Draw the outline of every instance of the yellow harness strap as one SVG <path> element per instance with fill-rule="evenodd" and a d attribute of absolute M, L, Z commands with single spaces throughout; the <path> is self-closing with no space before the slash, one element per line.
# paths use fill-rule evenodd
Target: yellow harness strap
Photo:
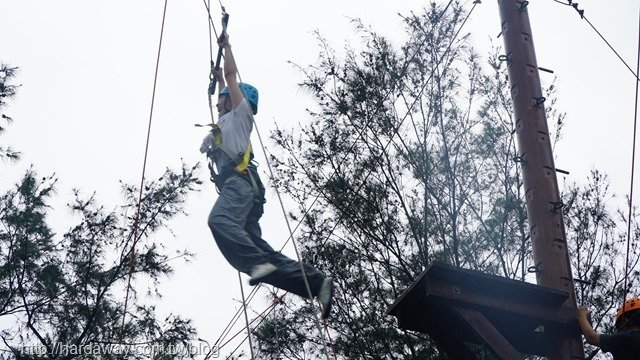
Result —
<path fill-rule="evenodd" d="M 242 158 L 242 160 L 235 168 L 236 171 L 240 172 L 244 172 L 247 168 L 250 161 L 251 149 L 251 144 L 249 143 L 246 148 Z"/>
<path fill-rule="evenodd" d="M 211 131 L 213 135 L 215 148 L 221 150 L 233 160 L 236 164 L 234 170 L 238 172 L 243 173 L 247 170 L 248 165 L 250 161 L 251 153 L 251 145 L 249 142 L 241 158 L 239 158 L 237 154 L 232 153 L 229 149 L 222 145 L 222 139 L 221 128 L 216 124 L 211 125 L 212 129 Z"/>
<path fill-rule="evenodd" d="M 213 139 L 213 148 L 214 152 L 207 152 L 207 156 L 210 158 L 209 168 L 211 172 L 211 180 L 215 183 L 218 188 L 222 185 L 218 183 L 219 175 L 214 169 L 215 165 L 215 150 L 221 150 L 236 164 L 233 170 L 240 174 L 245 175 L 250 182 L 253 189 L 254 197 L 254 201 L 262 201 L 257 196 L 260 192 L 256 178 L 257 174 L 253 174 L 249 167 L 251 160 L 251 143 L 249 142 L 243 154 L 241 155 L 234 153 L 226 147 L 222 145 L 222 139 L 221 128 L 216 124 L 211 124 Z"/>

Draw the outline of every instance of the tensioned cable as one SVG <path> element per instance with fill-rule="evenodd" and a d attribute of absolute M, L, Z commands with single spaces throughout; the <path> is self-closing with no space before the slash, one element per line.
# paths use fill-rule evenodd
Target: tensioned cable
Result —
<path fill-rule="evenodd" d="M 213 44 L 212 29 L 218 39 L 218 36 L 216 28 L 210 13 L 210 0 L 203 0 L 203 2 L 207 11 L 208 19 L 207 17 L 208 25 L 209 40 L 210 54 L 210 63 L 213 64 Z M 220 343 L 228 333 L 235 324 L 239 318 L 244 308 L 245 311 L 245 319 L 246 317 L 246 307 L 242 307 L 237 310 L 236 314 L 232 318 L 232 319 L 223 330 L 222 334 L 219 337 L 214 344 L 214 347 Z M 255 295 L 257 291 L 252 291 L 247 298 L 247 300 L 245 300 L 243 291 L 242 286 L 240 273 L 238 273 L 240 279 L 240 283 L 243 300 L 243 305 L 248 303 Z M 208 94 L 208 99 L 210 112 L 212 123 L 214 122 L 213 108 L 212 107 L 211 96 L 212 95 Z M 219 4 L 223 7 L 221 3 Z"/>
<path fill-rule="evenodd" d="M 626 250 L 625 265 L 624 288 L 623 311 L 626 303 L 628 293 L 627 284 L 629 269 L 629 259 L 631 236 L 632 210 L 633 204 L 634 176 L 636 145 L 636 138 L 638 114 L 638 102 L 640 82 L 636 81 L 635 91 L 634 114 L 633 133 L 632 154 L 631 171 L 630 190 L 629 205 L 628 218 L 627 239 Z M 640 72 L 640 10 L 639 8 L 638 27 L 638 48 L 636 72 Z"/>
<path fill-rule="evenodd" d="M 578 3 L 574 3 L 572 0 L 568 0 L 568 3 L 563 2 L 558 0 L 552 0 L 560 4 L 572 7 L 577 11 L 581 18 L 585 20 L 589 25 L 606 44 L 613 52 L 618 58 L 633 75 L 637 81 L 640 81 L 637 70 L 634 72 L 628 64 L 621 56 L 618 52 L 611 44 L 602 34 L 587 18 L 584 14 L 584 10 L 578 9 Z"/>
<path fill-rule="evenodd" d="M 247 303 L 247 299 L 245 298 L 241 275 L 238 271 L 238 276 L 239 284 L 241 292 L 243 306 L 238 310 L 243 310 L 246 324 L 247 334 L 247 338 L 249 339 L 249 343 L 251 358 L 254 359 L 253 345 L 251 339 L 249 324 L 246 308 Z M 204 3 L 207 10 L 209 24 L 208 27 L 209 36 L 210 58 L 210 63 L 213 68 L 213 47 L 212 28 L 215 33 L 217 39 L 218 38 L 218 34 L 210 14 L 210 0 Z M 212 123 L 214 122 L 213 110 L 211 98 L 211 93 L 208 93 L 208 100 Z M 220 5 L 224 13 L 224 7 L 220 1 Z M 228 329 L 231 330 L 228 324 L 223 333 Z M 219 338 L 214 346 L 218 344 Z M 236 313 L 239 315 L 240 312 Z M 212 74 L 209 76 L 213 76 Z"/>
<path fill-rule="evenodd" d="M 634 178 L 637 130 L 638 110 L 638 103 L 640 80 L 638 76 L 640 72 L 640 14 L 639 17 L 638 49 L 636 71 L 634 72 L 628 64 L 601 33 L 584 15 L 584 10 L 578 9 L 578 4 L 570 0 L 566 3 L 558 0 L 552 0 L 558 3 L 573 7 L 578 13 L 592 28 L 614 53 L 625 66 L 634 76 L 636 80 L 635 93 L 632 150 L 631 170 L 630 183 L 630 188 L 627 231 L 627 239 L 625 259 L 624 291 L 623 307 L 624 309 L 628 293 L 627 288 L 630 246 L 633 202 Z"/>
<path fill-rule="evenodd" d="M 337 353 L 330 334 L 328 325 L 326 321 L 323 322 L 325 333 L 326 335 L 329 340 L 329 344 L 331 345 L 331 349 L 334 359 L 337 359 Z"/>
<path fill-rule="evenodd" d="M 591 22 L 590 22 L 585 16 L 584 19 L 590 26 L 600 37 L 608 46 L 632 74 L 636 79 L 636 80 L 640 81 L 640 79 L 637 74 L 638 74 L 638 71 L 634 72 L 626 62 L 621 56 L 613 47 L 609 42 Z"/>
<path fill-rule="evenodd" d="M 632 148 L 631 173 L 630 180 L 630 188 L 627 231 L 627 239 L 625 260 L 624 291 L 623 308 L 625 304 L 628 292 L 627 286 L 631 233 L 633 199 L 635 163 L 638 111 L 638 102 L 640 79 L 638 75 L 640 72 L 640 14 L 639 17 L 638 50 L 637 58 L 636 71 L 634 71 L 601 33 L 584 15 L 584 10 L 578 9 L 578 4 L 570 0 L 566 3 L 558 0 L 552 0 L 558 3 L 573 7 L 578 13 L 590 26 L 614 53 L 625 66 L 634 76 L 636 80 L 635 93 L 635 99 L 633 131 Z"/>
<path fill-rule="evenodd" d="M 242 307 L 244 310 L 244 315 L 246 324 L 247 336 L 249 343 L 251 358 L 253 360 L 255 359 L 251 337 L 251 333 L 250 330 L 248 317 L 247 312 L 246 300 L 245 298 L 241 275 L 238 271 L 238 276 L 241 293 L 242 299 L 242 303 L 243 301 Z"/>
<path fill-rule="evenodd" d="M 223 331 L 216 341 L 215 340 L 214 346 L 219 344 L 224 341 L 226 337 L 235 325 L 240 317 L 242 312 L 240 307 L 236 312 Z M 254 288 L 247 297 L 246 304 L 250 303 L 257 293 L 256 289 L 261 286 L 260 284 Z"/>
<path fill-rule="evenodd" d="M 210 57 L 210 61 L 213 62 L 213 43 L 212 32 L 212 28 L 209 24 L 208 27 L 209 39 Z M 210 0 L 207 0 L 207 9 L 211 8 L 210 7 Z"/>
<path fill-rule="evenodd" d="M 462 29 L 468 18 L 475 7 L 479 2 L 474 0 L 474 5 L 467 16 L 457 33 L 455 35 L 444 54 L 441 60 L 444 58 L 450 49 L 455 39 Z M 303 219 L 306 215 L 314 206 L 319 199 L 320 195 L 317 195 L 311 204 L 307 209 L 301 218 Z M 363 136 L 366 125 L 360 132 L 354 141 L 350 149 L 353 149 L 355 146 L 357 141 Z M 440 15 L 438 19 L 442 18 L 442 17 L 452 3 L 454 1 L 450 0 Z M 406 118 L 406 115 L 396 130 L 394 136 L 398 133 L 400 127 Z M 331 231 L 330 236 L 343 218 L 342 216 Z M 292 238 L 290 236 L 282 247 L 283 249 Z M 407 61 L 407 66 L 403 70 L 403 75 L 407 68 L 411 61 Z M 386 100 L 392 92 L 390 90 L 384 98 Z M 339 164 L 344 163 L 347 159 L 346 155 Z M 302 220 L 298 222 L 298 224 L 295 229 L 296 229 L 302 224 Z M 416 51 L 413 56 L 411 60 L 419 53 Z M 390 145 L 392 138 L 390 141 L 385 147 L 385 149 Z M 411 107 L 412 108 L 415 104 L 417 100 L 415 100 Z M 335 170 L 334 173 L 328 178 L 332 178 L 335 174 Z M 364 183 L 360 185 L 360 187 L 357 191 L 364 185 Z M 365 177 L 365 181 L 369 177 Z M 347 212 L 343 211 L 343 215 Z M 257 291 L 256 287 L 253 291 Z M 434 75 L 431 75 L 430 79 Z M 323 243 L 321 246 L 325 245 Z M 237 316 L 239 313 L 236 313 Z"/>
<path fill-rule="evenodd" d="M 275 190 L 292 240 L 298 261 L 300 265 L 302 276 L 308 296 L 308 300 L 311 307 L 317 310 L 313 303 L 313 296 L 305 269 L 304 268 L 304 264 L 301 260 L 300 253 L 297 247 L 295 240 L 293 240 L 293 234 L 279 190 L 276 188 Z M 317 328 L 321 336 L 325 341 L 323 341 L 323 347 L 327 360 L 330 360 L 326 342 L 320 321 L 317 311 L 313 311 Z M 273 173 L 270 161 L 267 155 L 267 152 L 263 142 L 257 125 L 254 118 L 253 120 L 255 129 L 267 163 L 271 175 L 273 178 Z M 215 31 L 215 26 L 212 21 L 209 6 L 206 6 L 209 19 Z M 236 68 L 239 80 L 242 82 L 241 75 L 236 62 Z M 220 2 L 221 8 L 223 4 Z"/>
<path fill-rule="evenodd" d="M 309 298 L 307 299 L 311 307 L 315 310 L 317 309 L 313 302 L 313 296 L 305 269 L 304 268 L 304 264 L 301 258 L 297 244 L 293 237 L 293 233 L 279 189 L 274 187 L 277 197 L 279 201 L 290 236 L 300 267 L 306 290 Z M 317 328 L 323 340 L 323 346 L 326 357 L 328 360 L 330 359 L 327 344 L 317 311 L 314 311 L 314 317 Z M 254 125 L 256 129 L 256 133 L 258 136 L 259 142 L 262 148 L 271 178 L 274 178 L 274 175 L 269 158 L 261 136 L 254 119 Z"/>
<path fill-rule="evenodd" d="M 212 26 L 208 25 L 209 42 L 210 52 L 210 64 L 213 64 L 213 47 L 212 30 Z M 209 106 L 211 121 L 214 122 L 213 106 L 210 93 L 208 88 L 207 97 Z M 207 2 L 205 2 L 205 6 L 206 6 L 208 10 L 210 7 L 210 0 L 207 0 Z M 214 74 L 210 74 L 210 78 L 212 75 Z M 217 38 L 217 34 L 216 32 L 216 36 Z M 210 20 L 210 15 L 209 18 Z M 215 27 L 214 30 L 215 32 Z"/>
<path fill-rule="evenodd" d="M 239 344 L 231 351 L 227 357 L 229 358 L 234 355 L 237 350 L 241 347 L 244 342 L 245 341 L 246 341 L 248 336 L 245 336 L 245 338 L 241 340 Z M 260 326 L 264 320 L 265 318 L 266 317 L 262 317 L 258 323 L 257 322 L 256 326 Z M 272 310 L 276 307 L 274 307 L 270 309 Z M 270 314 L 270 311 L 269 312 Z"/>
<path fill-rule="evenodd" d="M 273 296 L 276 297 L 272 303 L 265 309 L 253 319 L 248 324 L 253 324 L 256 320 L 260 319 L 260 321 L 257 325 L 261 324 L 265 317 L 269 314 L 274 310 L 276 305 L 279 304 L 287 293 L 285 293 L 278 297 L 277 293 Z M 216 347 L 220 350 L 232 341 L 246 329 L 244 327 L 237 332 L 228 340 L 222 344 Z M 213 352 L 211 351 L 205 356 L 204 360 L 208 360 L 212 356 Z M 245 338 L 241 341 L 240 345 L 247 339 L 246 335 Z M 216 345 L 212 346 L 215 350 Z M 239 346 L 233 351 L 235 352 Z"/>
<path fill-rule="evenodd" d="M 272 311 L 273 311 L 278 304 L 282 302 L 287 293 L 286 292 L 279 296 L 273 295 L 276 297 L 270 305 L 260 313 L 252 320 L 248 323 L 253 324 L 257 319 L 262 319 Z M 221 349 L 228 344 L 236 337 L 241 334 L 244 329 L 243 327 L 229 339 L 218 347 Z"/>
<path fill-rule="evenodd" d="M 246 309 L 247 299 L 245 298 L 243 286 L 240 272 L 238 272 L 238 276 L 242 299 L 243 306 L 240 308 L 236 314 L 239 318 L 240 311 L 244 309 L 244 314 L 246 323 L 246 327 L 248 334 L 250 350 L 252 359 L 254 358 L 252 341 L 251 341 L 249 325 Z M 204 3 L 207 10 L 208 18 L 209 48 L 210 46 L 210 63 L 213 67 L 213 45 L 212 28 L 215 33 L 217 39 L 218 34 L 210 14 L 210 0 Z M 214 118 L 211 97 L 211 93 L 208 93 L 208 100 L 210 112 L 212 123 L 214 122 Z M 228 324 L 223 331 L 223 334 L 229 330 L 229 332 L 231 328 Z M 215 346 L 217 345 L 222 337 L 221 335 L 214 345 Z M 222 3 L 220 3 L 221 8 L 224 9 Z M 250 294 L 250 298 L 252 298 L 254 293 Z M 235 324 L 235 321 L 232 322 Z"/>
<path fill-rule="evenodd" d="M 210 10 L 210 6 L 208 5 L 206 0 L 203 0 L 203 2 L 207 12 L 209 24 L 210 27 L 209 30 L 213 29 L 215 36 L 216 34 L 216 39 L 219 37 L 213 20 L 211 14 Z M 212 42 L 210 37 L 210 42 L 211 42 L 210 46 L 212 47 Z M 221 3 L 221 7 L 223 7 Z"/>
<path fill-rule="evenodd" d="M 260 319 L 260 320 L 256 326 L 259 326 L 265 320 L 267 315 L 272 311 L 275 309 L 275 305 L 269 309 L 267 309 L 264 311 L 257 317 L 252 320 L 252 324 L 255 320 Z M 227 357 L 231 357 L 240 347 L 247 339 L 246 335 L 245 337 Z M 287 294 L 285 292 L 279 299 L 281 302 L 282 298 Z M 281 357 L 281 352 L 282 351 L 278 350 L 279 357 L 277 358 L 280 359 Z M 225 343 L 226 345 L 227 343 L 232 340 L 230 340 Z M 333 358 L 337 360 L 337 356 Z M 334 356 L 336 356 L 335 353 L 334 351 Z M 239 333 L 235 334 L 238 335 Z"/>
<path fill-rule="evenodd" d="M 131 287 L 131 281 L 132 275 L 135 265 L 135 249 L 138 239 L 137 233 L 139 225 L 140 216 L 146 169 L 151 130 L 157 83 L 159 65 L 162 45 L 167 6 L 168 0 L 165 0 L 163 12 L 161 28 L 155 69 L 153 86 L 148 125 L 146 139 L 142 172 L 141 177 L 136 216 L 134 221 L 133 238 L 133 242 L 131 250 L 131 258 L 126 290 L 125 302 L 123 312 L 120 339 L 120 343 L 124 336 L 125 321 L 126 317 L 129 295 Z"/>
<path fill-rule="evenodd" d="M 253 347 L 251 343 L 249 325 L 246 310 L 246 306 L 253 298 L 257 293 L 259 286 L 253 289 L 246 300 L 245 300 L 243 287 L 240 274 L 238 271 L 239 280 L 243 301 L 243 306 L 237 310 L 231 321 L 226 326 L 221 334 L 214 344 L 214 347 L 218 345 L 228 334 L 239 319 L 244 309 L 245 319 L 247 323 L 246 327 L 248 332 L 249 344 L 253 359 Z M 203 0 L 204 5 L 207 12 L 208 20 L 209 43 L 210 49 L 210 61 L 213 65 L 213 47 L 212 28 L 217 40 L 218 34 L 215 25 L 211 16 L 210 7 L 210 0 L 208 1 Z M 209 93 L 208 99 L 212 122 L 215 121 L 213 114 L 211 99 L 211 95 Z M 219 2 L 224 12 L 224 7 L 220 1 Z M 211 355 L 208 353 L 207 358 Z"/>

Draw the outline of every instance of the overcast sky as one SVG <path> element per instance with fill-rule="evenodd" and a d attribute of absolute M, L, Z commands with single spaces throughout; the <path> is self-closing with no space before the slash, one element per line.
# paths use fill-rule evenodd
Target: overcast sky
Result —
<path fill-rule="evenodd" d="M 3 164 L 0 179 L 1 189 L 16 181 L 28 166 L 33 163 L 40 174 L 56 173 L 60 179 L 52 220 L 58 233 L 64 232 L 73 220 L 64 208 L 73 187 L 96 193 L 99 200 L 112 208 L 121 202 L 118 180 L 137 184 L 140 178 L 161 20 L 164 1 L 0 0 L 0 62 L 21 68 L 16 81 L 23 85 L 5 112 L 16 120 L 1 140 L 23 151 L 23 161 L 16 165 Z M 591 168 L 608 172 L 616 194 L 628 193 L 635 83 L 633 76 L 572 8 L 550 0 L 537 0 L 528 5 L 539 66 L 555 70 L 555 75 L 540 73 L 544 81 L 558 76 L 559 109 L 568 113 L 564 139 L 556 149 L 557 167 L 571 172 L 566 181 L 584 182 Z M 310 105 L 310 99 L 296 87 L 301 77 L 288 60 L 303 66 L 315 63 L 319 50 L 311 32 L 317 29 L 340 51 L 348 39 L 356 39 L 348 19 L 358 17 L 399 44 L 405 37 L 398 13 L 417 12 L 428 2 L 411 0 L 395 1 L 333 0 L 317 1 L 223 1 L 230 15 L 229 34 L 242 78 L 260 89 L 260 110 L 256 121 L 264 139 L 276 121 L 283 128 L 308 122 L 304 109 Z M 149 179 L 160 175 L 165 166 L 179 167 L 181 158 L 189 164 L 204 160 L 197 150 L 205 130 L 193 128 L 193 123 L 210 121 L 206 95 L 209 67 L 209 50 L 206 14 L 202 0 L 169 0 L 148 160 L 147 172 Z M 166 236 L 164 243 L 169 249 L 186 248 L 197 253 L 196 261 L 190 264 L 175 262 L 176 274 L 163 282 L 161 312 L 173 311 L 193 319 L 201 337 L 213 343 L 240 304 L 237 273 L 221 256 L 206 225 L 206 217 L 217 195 L 208 183 L 199 196 L 192 197 L 188 204 L 189 215 L 174 222 L 175 237 Z M 635 70 L 638 39 L 638 0 L 584 0 L 579 3 L 589 19 Z M 479 54 L 486 57 L 490 38 L 501 45 L 497 0 L 486 0 L 479 4 L 464 31 L 471 32 Z M 285 223 L 272 190 L 263 223 L 263 235 L 277 249 L 287 237 Z M 220 8 L 217 1 L 212 3 L 213 17 L 218 27 Z M 262 312 L 263 300 L 252 310 Z M 284 252 L 294 257 L 291 245 Z M 208 180 L 207 171 L 202 171 L 201 179 Z M 473 4 L 470 0 L 463 2 L 468 9 Z"/>

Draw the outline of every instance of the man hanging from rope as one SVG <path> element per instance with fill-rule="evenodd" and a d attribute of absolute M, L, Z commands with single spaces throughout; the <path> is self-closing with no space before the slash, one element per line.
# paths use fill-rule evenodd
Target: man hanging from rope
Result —
<path fill-rule="evenodd" d="M 617 332 L 610 334 L 600 334 L 595 331 L 590 323 L 590 311 L 584 306 L 579 307 L 577 315 L 580 327 L 588 343 L 600 347 L 603 352 L 611 352 L 614 360 L 634 359 L 640 359 L 640 298 L 633 298 L 626 301 L 623 306 L 618 309 L 616 316 L 615 328 Z"/>
<path fill-rule="evenodd" d="M 220 91 L 216 106 L 219 117 L 217 123 L 203 141 L 200 151 L 209 155 L 218 171 L 212 170 L 212 178 L 219 190 L 219 196 L 210 213 L 208 223 L 218 247 L 231 265 L 239 271 L 250 275 L 250 284 L 254 285 L 264 282 L 306 298 L 310 296 L 317 297 L 322 306 L 322 319 L 329 317 L 333 295 L 333 281 L 311 265 L 293 260 L 274 250 L 261 236 L 261 229 L 258 222 L 263 213 L 263 205 L 265 201 L 265 189 L 260 179 L 255 165 L 250 162 L 251 154 L 250 136 L 253 128 L 253 115 L 257 114 L 258 102 L 258 90 L 249 84 L 238 82 L 236 65 L 227 35 L 223 33 L 217 44 L 224 50 L 224 78 L 219 68 L 215 75 Z M 304 274 L 300 266 L 304 266 Z"/>

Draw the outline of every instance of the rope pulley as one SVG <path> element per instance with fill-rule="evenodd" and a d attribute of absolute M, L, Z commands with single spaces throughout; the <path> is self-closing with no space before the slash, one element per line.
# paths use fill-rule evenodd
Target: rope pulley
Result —
<path fill-rule="evenodd" d="M 212 58 L 211 62 L 210 81 L 208 91 L 209 96 L 213 96 L 215 93 L 217 82 L 215 78 L 215 72 L 220 68 L 220 64 L 223 53 L 223 48 L 219 46 L 215 64 Z M 226 37 L 226 31 L 229 19 L 229 15 L 223 6 L 221 6 L 222 12 L 222 19 L 221 21 L 222 25 L 222 29 L 221 33 L 220 38 Z"/>

